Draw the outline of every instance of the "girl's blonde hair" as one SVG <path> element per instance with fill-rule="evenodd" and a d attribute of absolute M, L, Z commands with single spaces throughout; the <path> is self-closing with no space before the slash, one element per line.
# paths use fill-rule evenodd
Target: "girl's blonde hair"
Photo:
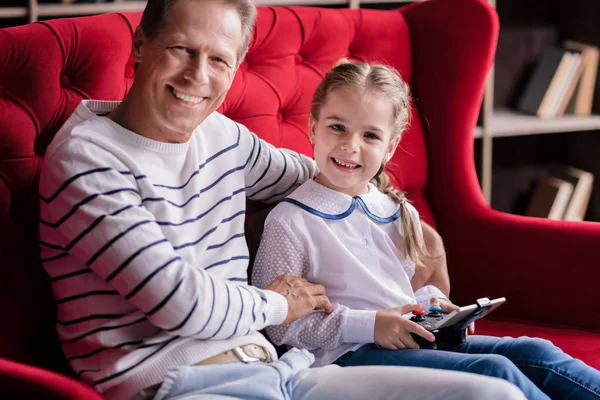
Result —
<path fill-rule="evenodd" d="M 311 107 L 311 119 L 317 121 L 327 96 L 330 92 L 344 88 L 364 89 L 382 95 L 390 101 L 393 111 L 392 132 L 391 141 L 402 135 L 409 123 L 410 113 L 410 90 L 409 86 L 395 69 L 385 65 L 354 62 L 342 58 L 326 75 L 315 91 Z M 371 181 L 380 191 L 387 195 L 401 206 L 401 221 L 406 252 L 416 264 L 420 266 L 420 259 L 427 255 L 423 238 L 419 231 L 417 222 L 412 219 L 407 203 L 406 192 L 400 191 L 391 185 L 388 175 L 384 171 L 386 159 Z"/>

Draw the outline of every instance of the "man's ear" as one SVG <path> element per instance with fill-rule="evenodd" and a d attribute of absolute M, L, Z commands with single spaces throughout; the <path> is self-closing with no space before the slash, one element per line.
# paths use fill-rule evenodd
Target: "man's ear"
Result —
<path fill-rule="evenodd" d="M 146 38 L 141 27 L 142 26 L 138 26 L 135 31 L 133 38 L 132 53 L 132 57 L 136 63 L 142 62 L 141 61 L 143 53 L 144 45 Z"/>

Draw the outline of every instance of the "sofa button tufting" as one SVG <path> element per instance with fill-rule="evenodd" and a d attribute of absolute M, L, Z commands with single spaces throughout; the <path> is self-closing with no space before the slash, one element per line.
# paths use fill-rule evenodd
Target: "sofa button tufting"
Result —
<path fill-rule="evenodd" d="M 134 70 L 133 66 L 129 65 L 127 66 L 126 66 L 124 74 L 125 78 L 127 78 L 129 79 L 134 77 Z"/>
<path fill-rule="evenodd" d="M 64 88 L 70 86 L 70 80 L 68 76 L 64 74 L 61 74 L 59 79 L 60 83 L 60 86 Z"/>
<path fill-rule="evenodd" d="M 296 54 L 295 57 L 295 63 L 298 64 L 299 64 L 303 63 L 303 59 L 301 55 L 300 54 Z"/>
<path fill-rule="evenodd" d="M 281 112 L 278 112 L 277 117 L 278 122 L 280 122 L 280 124 L 283 120 L 283 116 Z"/>

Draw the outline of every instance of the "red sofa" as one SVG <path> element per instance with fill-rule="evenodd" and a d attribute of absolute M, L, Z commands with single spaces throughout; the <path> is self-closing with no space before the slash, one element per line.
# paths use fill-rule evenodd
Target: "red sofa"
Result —
<path fill-rule="evenodd" d="M 446 242 L 454 303 L 471 304 L 477 297 L 507 297 L 507 303 L 478 324 L 478 333 L 510 336 L 530 335 L 549 339 L 569 353 L 600 369 L 600 310 L 595 308 L 600 271 L 594 267 L 600 246 L 600 224 L 551 221 L 503 214 L 488 208 L 482 196 L 474 167 L 473 132 L 482 98 L 485 79 L 494 55 L 499 26 L 496 13 L 482 0 L 432 0 L 391 11 L 322 9 L 294 7 L 260 8 L 258 23 L 247 59 L 241 66 L 221 111 L 276 145 L 312 154 L 306 131 L 310 97 L 324 71 L 342 57 L 393 64 L 412 85 L 415 102 L 412 124 L 388 169 L 396 185 L 407 190 L 424 219 L 437 228 Z M 38 260 L 37 227 L 37 180 L 46 145 L 82 98 L 121 99 L 130 87 L 134 73 L 130 53 L 132 32 L 140 20 L 140 12 L 48 21 L 0 30 L 0 306 L 0 391 L 56 398 L 100 398 L 76 381 L 46 370 L 69 374 L 55 337 L 53 301 L 49 284 Z"/>

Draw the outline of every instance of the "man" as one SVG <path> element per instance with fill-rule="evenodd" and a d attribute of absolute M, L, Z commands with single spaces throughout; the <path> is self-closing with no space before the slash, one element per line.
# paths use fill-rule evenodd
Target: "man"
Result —
<path fill-rule="evenodd" d="M 133 56 L 138 65 L 134 82 L 123 103 L 95 101 L 83 102 L 57 134 L 49 148 L 40 181 L 41 209 L 40 237 L 42 262 L 51 279 L 58 310 L 57 327 L 64 352 L 77 376 L 112 399 L 189 396 L 195 399 L 223 395 L 239 398 L 418 398 L 481 398 L 482 387 L 495 388 L 486 398 L 522 398 L 516 388 L 497 380 L 462 374 L 406 368 L 336 368 L 307 369 L 313 359 L 307 352 L 293 350 L 276 362 L 276 352 L 258 331 L 268 325 L 287 324 L 318 308 L 330 312 L 331 306 L 322 287 L 297 278 L 281 276 L 263 291 L 247 285 L 248 250 L 244 238 L 245 197 L 273 202 L 288 194 L 297 183 L 315 176 L 314 165 L 302 156 L 273 148 L 240 125 L 215 112 L 228 91 L 236 71 L 247 50 L 256 13 L 254 5 L 245 0 L 150 0 L 134 36 Z"/>

